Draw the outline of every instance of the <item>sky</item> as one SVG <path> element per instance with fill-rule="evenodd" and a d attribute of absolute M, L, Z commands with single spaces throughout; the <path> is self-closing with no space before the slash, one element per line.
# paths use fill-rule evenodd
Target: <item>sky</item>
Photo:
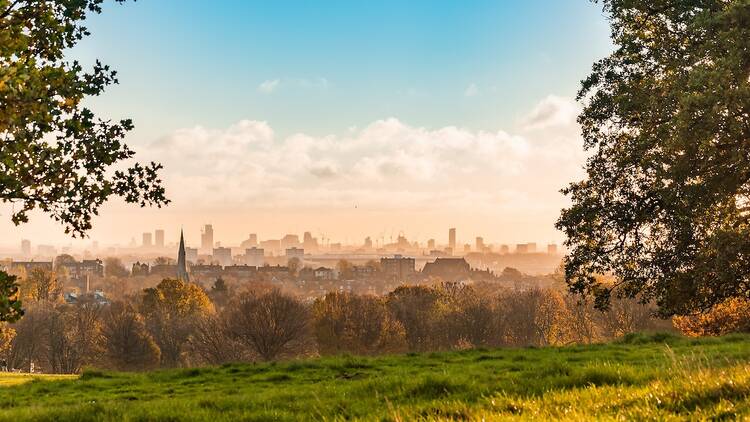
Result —
<path fill-rule="evenodd" d="M 92 35 L 69 53 L 86 65 L 98 58 L 118 71 L 120 82 L 86 104 L 106 119 L 133 118 L 136 128 L 126 139 L 141 161 L 159 161 L 171 204 L 165 209 L 136 209 L 115 199 L 102 208 L 88 239 L 73 241 L 64 234 L 61 227 L 44 215 L 34 214 L 30 223 L 15 228 L 9 221 L 8 206 L 0 207 L 0 231 L 11 234 L 0 241 L 15 246 L 23 238 L 38 243 L 81 245 L 96 240 L 103 244 L 125 244 L 145 231 L 165 228 L 168 240 L 175 240 L 184 227 L 187 243 L 198 243 L 201 223 L 213 223 L 218 241 L 236 245 L 251 232 L 268 239 L 305 231 L 337 241 L 360 244 L 366 235 L 387 240 L 402 233 L 415 240 L 446 242 L 448 227 L 457 227 L 460 242 L 482 235 L 491 243 L 560 242 L 563 236 L 553 228 L 560 210 L 568 203 L 558 190 L 581 176 L 585 155 L 575 119 L 580 107 L 573 98 L 594 61 L 611 51 L 608 25 L 598 5 L 585 0 L 469 1 L 399 0 L 367 1 L 141 0 L 120 5 L 107 4 L 103 13 L 88 20 Z"/>

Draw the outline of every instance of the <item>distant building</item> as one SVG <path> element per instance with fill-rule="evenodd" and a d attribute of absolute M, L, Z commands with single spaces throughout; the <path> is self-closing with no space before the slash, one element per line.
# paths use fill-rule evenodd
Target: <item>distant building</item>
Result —
<path fill-rule="evenodd" d="M 93 259 L 91 260 L 84 260 L 80 262 L 66 262 L 60 263 L 60 268 L 63 268 L 71 279 L 76 280 L 81 280 L 87 277 L 104 277 L 104 267 L 102 261 L 98 259 Z"/>
<path fill-rule="evenodd" d="M 471 251 L 471 245 L 469 244 L 465 244 L 464 247 L 464 253 L 470 253 Z"/>
<path fill-rule="evenodd" d="M 223 268 L 223 274 L 228 277 L 233 277 L 239 279 L 249 279 L 254 278 L 257 274 L 257 266 L 239 265 L 230 265 Z"/>
<path fill-rule="evenodd" d="M 21 241 L 21 250 L 23 257 L 27 257 L 31 256 L 31 242 L 28 240 L 25 240 L 25 239 Z"/>
<path fill-rule="evenodd" d="M 411 278 L 415 275 L 416 271 L 415 266 L 415 259 L 401 256 L 402 255 L 396 255 L 392 258 L 381 258 L 380 262 L 382 271 L 385 276 L 400 280 Z"/>
<path fill-rule="evenodd" d="M 24 269 L 27 273 L 35 269 L 40 269 L 48 271 L 52 271 L 53 267 L 53 262 L 38 261 L 18 261 L 16 262 L 11 262 L 10 267 L 11 270 Z"/>
<path fill-rule="evenodd" d="M 371 238 L 366 236 L 363 247 L 366 249 L 372 249 L 373 247 L 373 243 Z"/>
<path fill-rule="evenodd" d="M 537 251 L 537 244 L 532 242 L 533 243 L 527 243 L 527 252 L 530 253 L 536 253 Z"/>
<path fill-rule="evenodd" d="M 299 240 L 299 235 L 287 234 L 280 241 L 280 245 L 281 249 L 287 249 L 287 248 L 300 246 L 301 244 Z"/>
<path fill-rule="evenodd" d="M 547 246 L 547 253 L 553 255 L 558 253 L 558 246 L 555 244 L 550 244 L 548 245 Z"/>
<path fill-rule="evenodd" d="M 44 257 L 48 257 L 52 258 L 56 256 L 57 254 L 57 250 L 54 246 L 48 245 L 38 245 L 37 248 L 37 254 Z"/>
<path fill-rule="evenodd" d="M 142 246 L 145 248 L 149 248 L 153 246 L 152 239 L 152 234 L 148 232 L 142 234 Z"/>
<path fill-rule="evenodd" d="M 449 230 L 449 234 L 448 239 L 449 237 L 448 243 L 448 247 L 453 251 L 457 250 L 456 249 L 456 229 L 454 228 L 450 228 Z"/>
<path fill-rule="evenodd" d="M 197 248 L 193 248 L 187 247 L 185 249 L 185 255 L 187 262 L 195 264 L 198 260 L 198 252 L 199 252 Z"/>
<path fill-rule="evenodd" d="M 158 248 L 164 248 L 165 244 L 165 235 L 164 230 L 158 229 L 156 230 L 155 231 L 155 237 L 154 235 L 155 241 L 155 246 Z"/>
<path fill-rule="evenodd" d="M 223 270 L 220 265 L 194 265 L 190 268 L 190 272 L 194 282 L 201 281 L 212 281 L 222 276 Z"/>
<path fill-rule="evenodd" d="M 279 255 L 281 251 L 281 240 L 265 240 L 260 242 L 260 247 L 268 253 L 272 255 Z"/>
<path fill-rule="evenodd" d="M 500 253 L 502 254 L 506 254 L 510 253 L 510 248 L 508 245 L 504 244 L 500 246 Z"/>
<path fill-rule="evenodd" d="M 231 248 L 223 247 L 213 248 L 213 259 L 219 263 L 222 266 L 232 265 L 232 257 Z"/>
<path fill-rule="evenodd" d="M 245 241 L 241 242 L 240 247 L 245 249 L 248 248 L 257 246 L 258 243 L 257 238 L 257 234 L 251 233 L 248 238 Z"/>
<path fill-rule="evenodd" d="M 214 246 L 214 234 L 212 226 L 213 225 L 207 224 L 203 227 L 201 234 L 201 249 L 209 254 L 213 250 Z"/>
<path fill-rule="evenodd" d="M 187 263 L 183 232 L 181 230 L 179 246 L 178 252 L 178 256 L 176 272 L 176 278 L 184 282 L 189 282 L 189 277 L 187 269 Z"/>
<path fill-rule="evenodd" d="M 481 237 L 476 237 L 475 242 L 475 250 L 478 252 L 483 252 L 485 249 L 484 239 Z"/>
<path fill-rule="evenodd" d="M 438 277 L 446 281 L 462 281 L 468 279 L 471 274 L 471 268 L 464 258 L 438 258 L 433 262 L 427 263 L 421 273 L 426 276 Z"/>
<path fill-rule="evenodd" d="M 516 247 L 515 252 L 519 254 L 525 254 L 529 252 L 528 248 L 528 244 L 524 244 L 517 244 Z"/>
<path fill-rule="evenodd" d="M 318 249 L 318 243 L 316 238 L 314 238 L 310 232 L 305 232 L 303 235 L 303 249 L 310 251 L 314 251 Z"/>
<path fill-rule="evenodd" d="M 263 266 L 265 262 L 264 249 L 253 247 L 245 250 L 245 254 L 244 261 L 246 265 L 259 267 Z"/>
<path fill-rule="evenodd" d="M 435 249 L 435 245 L 436 243 L 435 239 L 429 239 L 427 243 L 427 247 L 429 250 L 433 250 Z"/>
<path fill-rule="evenodd" d="M 165 278 L 174 278 L 177 273 L 177 264 L 159 264 L 157 265 L 152 265 L 150 268 L 150 274 L 159 276 Z"/>
<path fill-rule="evenodd" d="M 333 269 L 324 267 L 319 267 L 314 270 L 314 275 L 316 279 L 323 280 L 334 280 L 335 278 L 335 272 Z"/>
<path fill-rule="evenodd" d="M 295 247 L 291 247 L 286 249 L 286 253 L 287 261 L 288 262 L 293 259 L 297 258 L 301 264 L 304 260 L 304 256 L 305 252 L 304 249 Z"/>
<path fill-rule="evenodd" d="M 145 276 L 149 275 L 150 271 L 149 265 L 146 263 L 135 262 L 132 266 L 131 272 L 132 276 Z"/>

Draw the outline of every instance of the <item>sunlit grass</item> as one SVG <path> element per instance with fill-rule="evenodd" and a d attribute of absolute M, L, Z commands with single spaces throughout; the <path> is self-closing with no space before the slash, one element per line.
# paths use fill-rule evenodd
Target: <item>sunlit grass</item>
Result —
<path fill-rule="evenodd" d="M 77 378 L 77 375 L 53 375 L 31 374 L 1 372 L 0 373 L 0 387 L 6 387 L 13 386 L 36 380 L 43 380 L 47 381 L 54 380 L 68 380 Z"/>
<path fill-rule="evenodd" d="M 226 421 L 242 420 L 447 420 L 566 419 L 570 420 L 717 419 L 750 415 L 750 336 L 734 336 L 717 339 L 682 339 L 667 335 L 635 335 L 611 344 L 539 349 L 476 350 L 369 358 L 345 356 L 267 364 L 234 364 L 217 367 L 125 374 L 89 370 L 78 379 L 30 382 L 0 389 L 0 420 L 196 420 Z"/>

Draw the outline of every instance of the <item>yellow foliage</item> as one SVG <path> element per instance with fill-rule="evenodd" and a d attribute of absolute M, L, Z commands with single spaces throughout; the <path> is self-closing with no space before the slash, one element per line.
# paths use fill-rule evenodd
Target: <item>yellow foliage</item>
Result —
<path fill-rule="evenodd" d="M 731 299 L 715 306 L 709 311 L 698 315 L 673 317 L 673 322 L 676 328 L 686 335 L 695 337 L 704 336 L 718 336 L 734 332 L 746 332 L 750 331 L 750 300 L 744 299 Z"/>

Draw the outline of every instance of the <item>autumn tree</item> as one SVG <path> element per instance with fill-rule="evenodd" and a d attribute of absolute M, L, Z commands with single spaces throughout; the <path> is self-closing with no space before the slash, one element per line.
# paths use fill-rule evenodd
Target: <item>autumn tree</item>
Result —
<path fill-rule="evenodd" d="M 579 118 L 589 159 L 586 178 L 563 189 L 573 202 L 562 214 L 556 226 L 565 232 L 570 253 L 565 260 L 565 277 L 572 291 L 595 295 L 597 307 L 606 309 L 612 296 L 636 298 L 657 303 L 661 315 L 686 314 L 707 309 L 728 299 L 750 296 L 750 162 L 747 158 L 750 145 L 750 9 L 746 0 L 601 0 L 611 25 L 615 52 L 594 64 L 592 74 L 584 81 L 578 97 L 586 106 Z M 597 280 L 596 274 L 612 274 L 618 282 L 606 286 Z"/>
<path fill-rule="evenodd" d="M 21 306 L 21 301 L 19 297 L 19 288 L 16 276 L 0 271 L 0 322 L 13 322 L 18 320 L 24 314 Z"/>
<path fill-rule="evenodd" d="M 427 286 L 401 286 L 387 295 L 387 305 L 391 313 L 403 326 L 405 330 L 407 342 L 410 350 L 415 351 L 425 351 L 437 349 L 444 345 L 439 337 L 435 335 L 439 330 L 435 330 L 435 326 L 439 324 L 441 320 L 440 311 L 441 299 L 441 293 L 437 290 Z"/>
<path fill-rule="evenodd" d="M 43 268 L 33 268 L 27 274 L 20 284 L 20 291 L 24 300 L 39 302 L 58 302 L 62 300 L 62 292 L 63 288 L 57 276 L 57 273 Z"/>
<path fill-rule="evenodd" d="M 101 353 L 101 318 L 103 307 L 95 302 L 88 300 L 81 300 L 73 305 L 64 305 L 54 308 L 48 308 L 45 316 L 44 329 L 42 334 L 46 344 L 46 361 L 49 366 L 48 370 L 54 373 L 78 373 L 84 365 L 95 363 Z"/>
<path fill-rule="evenodd" d="M 110 368 L 129 371 L 152 369 L 159 364 L 161 352 L 158 346 L 146 328 L 143 318 L 130 303 L 114 302 L 108 308 L 102 317 L 102 334 L 104 353 L 104 363 Z"/>
<path fill-rule="evenodd" d="M 129 276 L 129 272 L 124 265 L 120 259 L 116 257 L 109 257 L 104 260 L 104 268 L 106 277 L 123 278 Z"/>
<path fill-rule="evenodd" d="M 261 293 L 251 292 L 240 295 L 229 311 L 227 317 L 228 328 L 232 336 L 249 348 L 264 360 L 272 360 L 282 356 L 299 354 L 306 350 L 309 337 L 309 315 L 307 307 L 291 297 L 275 289 L 269 292 Z"/>
<path fill-rule="evenodd" d="M 161 361 L 163 366 L 176 366 L 182 363 L 182 357 L 186 344 L 193 329 L 195 321 L 204 316 L 213 312 L 213 305 L 204 291 L 197 285 L 174 279 L 165 279 L 155 287 L 143 290 L 140 300 L 140 312 L 145 318 L 147 328 L 156 341 L 161 351 Z"/>
<path fill-rule="evenodd" d="M 253 355 L 246 345 L 239 341 L 236 337 L 231 335 L 225 315 L 207 315 L 195 322 L 194 330 L 189 340 L 189 345 L 192 357 L 196 363 L 214 365 L 251 360 Z"/>
<path fill-rule="evenodd" d="M 351 353 L 365 355 L 369 354 L 394 353 L 406 350 L 405 332 L 403 327 L 390 313 L 383 299 L 378 297 L 354 295 L 347 293 L 331 292 L 321 299 L 316 300 L 312 307 L 312 315 L 314 330 L 320 353 L 325 354 Z"/>
<path fill-rule="evenodd" d="M 710 311 L 700 314 L 675 317 L 673 320 L 675 327 L 684 334 L 695 337 L 702 336 L 719 336 L 735 332 L 750 332 L 750 300 L 746 299 L 731 299 L 714 306 Z"/>

